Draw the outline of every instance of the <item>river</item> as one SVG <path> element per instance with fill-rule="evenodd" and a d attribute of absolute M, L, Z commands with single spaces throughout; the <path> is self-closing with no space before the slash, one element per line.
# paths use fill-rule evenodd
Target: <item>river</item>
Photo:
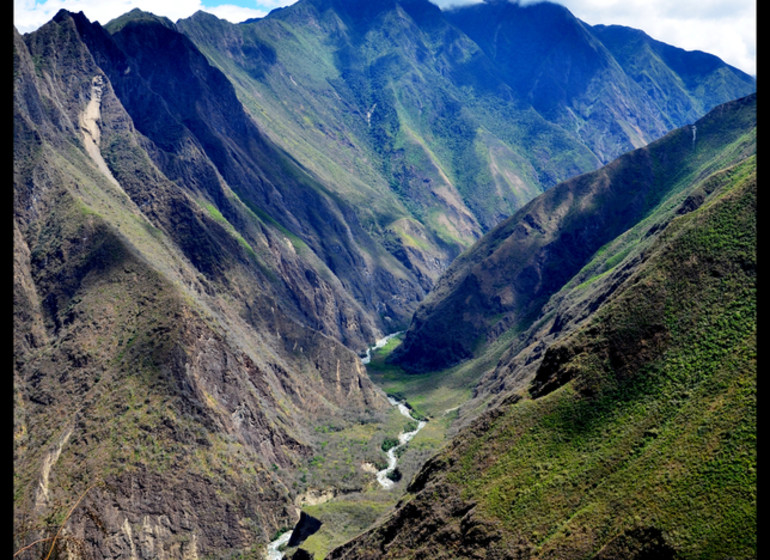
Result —
<path fill-rule="evenodd" d="M 427 421 L 419 421 L 415 430 L 401 433 L 398 437 L 399 444 L 388 450 L 387 454 L 388 460 L 388 467 L 377 472 L 376 477 L 380 485 L 385 489 L 393 488 L 394 482 L 387 477 L 396 468 L 398 459 L 396 455 L 397 451 L 404 446 L 426 425 Z M 277 539 L 269 543 L 266 560 L 281 560 L 284 554 L 278 549 L 289 541 L 292 531 L 287 531 Z M 376 350 L 385 346 L 390 339 L 402 333 L 402 332 L 393 333 L 377 341 L 374 346 L 370 347 L 361 361 L 365 364 L 370 363 L 372 350 Z M 408 407 L 403 401 L 399 401 L 391 397 L 387 397 L 390 404 L 398 408 L 399 412 L 408 419 L 414 420 Z"/>
<path fill-rule="evenodd" d="M 415 430 L 401 433 L 398 437 L 399 444 L 388 450 L 387 454 L 388 458 L 388 467 L 377 472 L 377 480 L 384 489 L 390 489 L 395 483 L 387 476 L 397 467 L 397 451 L 405 445 L 426 425 L 426 421 L 419 421 Z M 404 402 L 399 401 L 391 397 L 387 397 L 392 406 L 396 406 L 401 414 L 411 420 L 413 420 L 409 409 Z"/>
<path fill-rule="evenodd" d="M 388 450 L 387 454 L 388 460 L 388 466 L 384 469 L 377 472 L 376 477 L 380 485 L 385 489 L 390 489 L 395 483 L 387 476 L 397 467 L 397 451 L 409 442 L 425 425 L 426 421 L 420 421 L 415 430 L 407 432 L 402 432 L 398 437 L 399 444 Z M 402 333 L 404 331 L 398 331 L 376 341 L 375 345 L 368 348 L 366 354 L 362 359 L 363 364 L 369 364 L 371 360 L 371 355 L 372 351 L 384 347 L 390 339 Z M 413 420 L 409 409 L 404 402 L 399 401 L 391 397 L 387 397 L 390 404 L 397 407 L 401 414 L 407 418 Z"/>
<path fill-rule="evenodd" d="M 390 339 L 403 333 L 403 331 L 398 331 L 376 341 L 375 345 L 368 348 L 364 357 L 362 357 L 362 363 L 366 365 L 370 363 L 371 359 L 371 351 L 379 349 L 385 346 Z"/>
<path fill-rule="evenodd" d="M 278 549 L 289 542 L 293 531 L 289 530 L 282 534 L 275 540 L 269 543 L 266 558 L 266 560 L 281 560 L 283 557 L 283 553 Z"/>

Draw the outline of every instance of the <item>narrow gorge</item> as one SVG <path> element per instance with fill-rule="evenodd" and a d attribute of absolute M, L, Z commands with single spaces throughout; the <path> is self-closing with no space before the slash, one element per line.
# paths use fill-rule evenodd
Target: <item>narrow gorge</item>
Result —
<path fill-rule="evenodd" d="M 19 560 L 201 558 L 394 560 L 407 558 L 524 560 L 641 559 L 661 552 L 679 560 L 756 557 L 756 79 L 710 54 L 673 47 L 629 27 L 587 24 L 558 3 L 491 0 L 446 9 L 425 0 L 301 0 L 236 24 L 201 10 L 178 20 L 136 9 L 105 22 L 63 8 L 36 30 L 13 35 L 13 545 Z"/>

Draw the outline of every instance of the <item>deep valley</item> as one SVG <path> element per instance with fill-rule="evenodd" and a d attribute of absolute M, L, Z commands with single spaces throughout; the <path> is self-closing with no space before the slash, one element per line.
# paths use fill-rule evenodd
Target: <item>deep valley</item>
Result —
<path fill-rule="evenodd" d="M 64 9 L 34 33 L 14 33 L 13 360 L 13 545 L 16 558 L 242 558 L 347 559 L 756 559 L 756 79 L 706 53 L 682 51 L 624 26 L 588 26 L 558 4 L 491 1 L 443 11 L 426 0 L 303 0 L 235 25 L 202 11 L 176 22 L 137 9 L 102 24 Z"/>

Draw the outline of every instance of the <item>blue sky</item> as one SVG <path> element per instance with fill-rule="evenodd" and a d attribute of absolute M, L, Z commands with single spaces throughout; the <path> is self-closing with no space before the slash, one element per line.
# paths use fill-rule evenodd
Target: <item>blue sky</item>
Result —
<path fill-rule="evenodd" d="M 689 50 L 700 50 L 717 55 L 725 61 L 751 74 L 756 76 L 756 0 L 554 0 L 566 7 L 577 17 L 589 24 L 619 24 L 641 29 L 656 39 Z M 296 0 L 143 0 L 14 0 L 14 24 L 21 33 L 32 31 L 52 18 L 62 8 L 75 12 L 83 11 L 89 19 L 103 24 L 136 7 L 143 10 L 167 17 L 173 21 L 187 17 L 200 9 L 235 23 L 251 18 L 263 17 L 272 9 L 290 4 Z M 451 4 L 476 2 L 480 0 L 432 0 L 443 8 Z"/>

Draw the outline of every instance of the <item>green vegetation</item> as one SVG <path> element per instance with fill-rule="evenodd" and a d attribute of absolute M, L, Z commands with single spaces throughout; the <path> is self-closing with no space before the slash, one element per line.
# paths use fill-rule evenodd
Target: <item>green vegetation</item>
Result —
<path fill-rule="evenodd" d="M 395 482 L 399 482 L 402 478 L 403 476 L 400 470 L 397 467 L 391 471 L 387 473 L 387 478 L 392 481 Z"/>
<path fill-rule="evenodd" d="M 399 445 L 399 442 L 397 438 L 386 437 L 381 446 L 382 451 L 387 452 L 391 449 Z"/>
<path fill-rule="evenodd" d="M 574 380 L 544 397 L 512 405 L 479 437 L 465 440 L 458 448 L 460 466 L 448 479 L 464 487 L 466 498 L 478 500 L 486 515 L 505 524 L 507 539 L 530 541 L 542 555 L 566 547 L 590 555 L 621 533 L 641 527 L 657 527 L 681 558 L 752 557 L 756 549 L 756 374 L 755 211 L 756 179 L 753 159 L 736 168 L 733 181 L 700 210 L 676 219 L 663 235 L 648 266 L 635 283 L 591 322 L 573 337 L 575 346 L 583 349 L 561 368 L 572 367 Z M 480 457 L 495 458 L 486 467 Z"/>
<path fill-rule="evenodd" d="M 462 368 L 449 372 L 438 372 L 417 376 L 411 375 L 387 361 L 388 356 L 397 348 L 403 339 L 403 334 L 389 340 L 385 347 L 372 352 L 371 360 L 367 368 L 370 377 L 390 395 L 397 399 L 408 401 L 410 408 L 410 413 L 415 420 L 422 420 L 428 418 L 441 418 L 447 410 L 460 405 L 468 399 L 477 374 Z M 427 427 L 429 433 L 434 427 Z"/>
<path fill-rule="evenodd" d="M 355 541 L 362 551 L 374 550 L 387 538 L 389 559 L 457 549 L 459 558 L 469 549 L 492 556 L 499 550 L 551 558 L 634 557 L 639 550 L 659 558 L 756 558 L 756 317 L 756 163 L 752 100 L 742 100 L 698 122 L 709 135 L 695 153 L 683 130 L 633 156 L 627 185 L 638 194 L 646 167 L 638 164 L 649 156 L 660 179 L 646 191 L 641 219 L 600 248 L 575 277 L 557 292 L 529 329 L 511 328 L 460 367 L 410 376 L 375 352 L 369 374 L 388 391 L 426 410 L 450 393 L 447 387 L 465 378 L 472 387 L 480 378 L 475 399 L 462 403 L 465 419 L 480 411 L 482 416 L 458 433 L 419 476 L 406 503 L 386 521 Z M 506 224 L 495 233 L 501 241 L 486 239 L 459 259 L 461 267 L 477 258 L 488 271 L 499 265 L 490 257 L 511 233 Z M 467 525 L 490 528 L 490 539 L 469 532 L 433 540 L 427 524 L 440 515 L 448 531 Z M 473 514 L 454 519 L 435 498 L 432 493 L 459 493 Z M 532 361 L 530 394 L 504 377 L 507 371 L 521 372 Z M 484 391 L 500 391 L 501 379 L 509 383 L 503 402 Z M 555 323 L 588 310 L 582 323 Z M 465 290 L 463 313 L 468 314 L 471 290 Z M 582 206 L 605 203 L 584 198 Z M 554 197 L 555 209 L 568 199 Z M 465 288 L 454 276 L 448 284 Z"/>
<path fill-rule="evenodd" d="M 442 369 L 480 355 L 489 343 L 506 330 L 526 331 L 536 321 L 549 301 L 559 300 L 575 283 L 594 290 L 594 280 L 642 254 L 660 228 L 676 213 L 697 184 L 714 173 L 751 154 L 755 147 L 756 98 L 746 98 L 729 103 L 698 121 L 699 139 L 693 147 L 689 127 L 676 130 L 648 146 L 626 154 L 605 167 L 562 183 L 537 198 L 524 209 L 503 222 L 453 262 L 416 314 L 417 319 L 400 348 L 393 353 L 393 361 L 413 373 Z"/>
<path fill-rule="evenodd" d="M 302 510 L 323 522 L 318 532 L 310 536 L 306 541 L 302 543 L 301 547 L 315 555 L 315 560 L 323 560 L 331 550 L 356 536 L 374 524 L 384 514 L 392 508 L 397 497 L 394 493 L 376 492 L 369 492 L 359 495 L 342 496 L 323 504 L 312 506 L 305 506 Z M 290 548 L 287 553 L 292 553 Z"/>

